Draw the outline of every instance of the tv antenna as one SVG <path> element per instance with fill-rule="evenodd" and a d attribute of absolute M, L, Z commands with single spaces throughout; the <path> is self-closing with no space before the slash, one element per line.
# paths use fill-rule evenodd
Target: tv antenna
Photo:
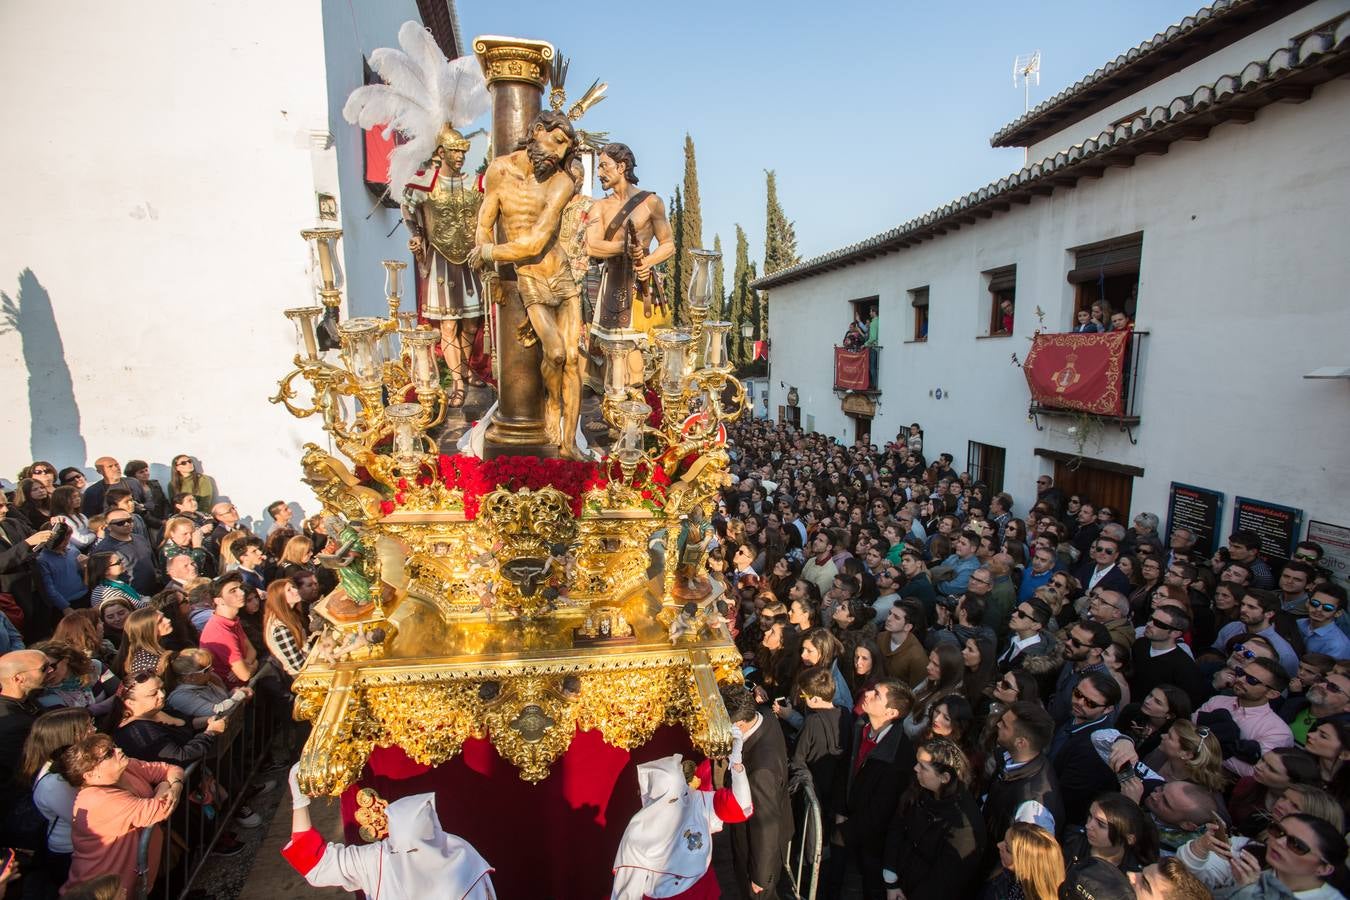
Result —
<path fill-rule="evenodd" d="M 1041 51 L 1037 50 L 1030 54 L 1016 56 L 1013 65 L 1013 81 L 1014 87 L 1021 85 L 1024 90 L 1024 113 L 1029 111 L 1029 86 L 1033 79 L 1039 85 L 1041 62 Z"/>

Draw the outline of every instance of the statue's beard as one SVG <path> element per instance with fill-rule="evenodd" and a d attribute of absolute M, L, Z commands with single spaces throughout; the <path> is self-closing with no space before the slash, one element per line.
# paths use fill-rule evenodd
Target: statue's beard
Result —
<path fill-rule="evenodd" d="M 527 155 L 532 165 L 534 175 L 539 182 L 545 181 L 558 171 L 559 165 L 559 160 L 538 146 L 535 142 L 531 141 L 526 148 Z"/>

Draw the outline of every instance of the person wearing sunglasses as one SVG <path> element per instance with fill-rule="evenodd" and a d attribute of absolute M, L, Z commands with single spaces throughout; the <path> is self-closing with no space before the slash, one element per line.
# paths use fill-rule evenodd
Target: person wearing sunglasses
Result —
<path fill-rule="evenodd" d="M 1194 706 L 1200 704 L 1209 693 L 1204 677 L 1189 650 L 1180 640 L 1191 624 L 1189 616 L 1180 606 L 1162 605 L 1153 611 L 1144 627 L 1143 640 L 1136 641 L 1132 649 L 1133 676 L 1130 681 L 1131 696 L 1143 697 L 1160 685 L 1174 685 L 1186 692 Z"/>
<path fill-rule="evenodd" d="M 1228 900 L 1267 900 L 1296 897 L 1300 900 L 1333 900 L 1344 896 L 1327 881 L 1339 868 L 1343 869 L 1347 847 L 1345 839 L 1334 825 L 1317 816 L 1300 812 L 1286 815 L 1269 825 L 1264 835 L 1265 864 L 1252 851 L 1258 844 L 1239 837 L 1228 838 L 1227 833 L 1216 825 L 1208 826 L 1206 835 L 1183 847 L 1177 856 L 1187 868 L 1215 892 L 1214 896 Z"/>
<path fill-rule="evenodd" d="M 1089 546 L 1085 559 L 1074 574 L 1089 592 L 1094 589 L 1119 593 L 1128 597 L 1134 588 L 1129 579 L 1117 564 L 1120 557 L 1119 542 L 1101 533 Z"/>
<path fill-rule="evenodd" d="M 1279 698 L 1287 686 L 1289 679 L 1276 661 L 1264 659 L 1253 659 L 1245 664 L 1234 668 L 1233 696 L 1215 696 L 1201 706 L 1194 717 L 1197 724 L 1206 724 L 1209 714 L 1225 711 L 1238 727 L 1240 739 L 1233 755 L 1225 758 L 1225 768 L 1241 777 L 1253 775 L 1255 763 L 1260 756 L 1275 749 L 1294 745 L 1291 729 L 1271 707 L 1271 701 Z"/>
<path fill-rule="evenodd" d="M 55 671 L 55 663 L 42 652 L 34 650 L 18 650 L 0 656 L 0 777 L 10 784 L 21 760 L 25 741 L 41 709 L 31 701 L 32 695 L 44 687 L 47 677 Z M 0 798 L 0 812 L 7 812 L 14 798 L 13 791 L 6 791 Z"/>
<path fill-rule="evenodd" d="M 1322 653 L 1335 659 L 1350 659 L 1350 639 L 1337 620 L 1345 621 L 1343 614 L 1347 604 L 1347 590 L 1337 584 L 1328 582 L 1318 586 L 1307 602 L 1307 618 L 1298 620 L 1297 626 L 1308 652 Z"/>
<path fill-rule="evenodd" d="M 1092 740 L 1094 732 L 1111 728 L 1121 697 L 1120 687 L 1108 673 L 1101 671 L 1091 671 L 1084 673 L 1071 692 L 1071 716 L 1054 734 L 1048 753 L 1061 787 L 1066 822 L 1075 823 L 1084 821 L 1094 798 L 1105 791 L 1118 789 L 1118 781 L 1114 773 L 1100 757 Z"/>

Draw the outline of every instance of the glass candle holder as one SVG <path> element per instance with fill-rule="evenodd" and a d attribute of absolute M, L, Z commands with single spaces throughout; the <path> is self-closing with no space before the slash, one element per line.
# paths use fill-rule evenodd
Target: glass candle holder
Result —
<path fill-rule="evenodd" d="M 315 321 L 323 314 L 323 308 L 319 306 L 309 306 L 284 310 L 284 314 L 295 324 L 297 339 L 297 347 L 307 361 L 317 360 L 319 352 L 317 342 Z"/>
<path fill-rule="evenodd" d="M 394 302 L 401 298 L 401 271 L 407 267 L 406 263 L 395 260 L 383 260 L 382 264 L 386 271 L 386 280 L 385 287 L 386 297 L 392 304 L 398 305 Z"/>
<path fill-rule="evenodd" d="M 691 312 L 707 313 L 711 306 L 714 298 L 714 287 L 713 280 L 715 264 L 722 257 L 719 252 L 696 248 L 690 250 L 691 260 L 691 271 L 688 289 L 688 298 Z"/>
<path fill-rule="evenodd" d="M 600 337 L 598 341 L 605 358 L 605 396 L 612 400 L 622 400 L 627 396 L 628 382 L 628 359 L 635 346 L 632 339 Z"/>
<path fill-rule="evenodd" d="M 440 382 L 439 372 L 434 353 L 434 349 L 439 340 L 439 334 L 431 329 L 420 328 L 401 333 L 403 348 L 408 357 L 408 370 L 411 382 L 419 395 L 428 394 L 435 391 Z"/>
<path fill-rule="evenodd" d="M 627 473 L 632 470 L 641 461 L 643 454 L 643 427 L 651 413 L 651 407 L 644 402 L 636 400 L 627 400 L 616 405 L 620 422 L 620 434 L 614 445 L 614 454 Z"/>
<path fill-rule="evenodd" d="M 300 235 L 310 243 L 312 270 L 316 288 L 321 291 L 338 291 L 342 286 L 342 274 L 338 261 L 337 242 L 343 233 L 339 228 L 316 228 L 303 230 Z"/>
<path fill-rule="evenodd" d="M 368 317 L 358 317 L 339 324 L 338 328 L 343 348 L 343 352 L 348 368 L 361 388 L 379 388 L 383 382 L 382 360 L 380 334 L 381 320 Z"/>
<path fill-rule="evenodd" d="M 671 329 L 659 332 L 656 337 L 657 344 L 662 353 L 660 380 L 662 389 L 667 394 L 677 394 L 683 391 L 684 383 L 690 368 L 689 355 L 692 339 L 688 332 Z"/>
<path fill-rule="evenodd" d="M 418 404 L 404 403 L 385 407 L 385 419 L 393 426 L 393 435 L 391 455 L 398 467 L 406 472 L 415 468 L 420 464 L 422 457 L 422 445 L 418 420 L 422 410 Z"/>
<path fill-rule="evenodd" d="M 726 347 L 726 338 L 732 327 L 732 323 L 725 321 L 709 321 L 704 324 L 703 345 L 703 366 L 710 369 L 721 369 L 727 366 L 728 362 Z"/>

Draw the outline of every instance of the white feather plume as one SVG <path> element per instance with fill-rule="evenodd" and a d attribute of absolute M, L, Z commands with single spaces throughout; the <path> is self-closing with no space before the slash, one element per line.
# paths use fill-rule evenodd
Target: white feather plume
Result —
<path fill-rule="evenodd" d="M 371 52 L 370 65 L 385 83 L 362 86 L 353 91 L 343 108 L 344 119 L 365 129 L 383 125 L 386 139 L 396 130 L 406 140 L 390 152 L 390 192 L 397 195 L 435 150 L 437 134 L 446 122 L 461 131 L 490 109 L 490 99 L 482 73 L 472 56 L 448 62 L 428 30 L 414 20 L 401 25 L 398 36 L 401 49 L 381 48 Z"/>

